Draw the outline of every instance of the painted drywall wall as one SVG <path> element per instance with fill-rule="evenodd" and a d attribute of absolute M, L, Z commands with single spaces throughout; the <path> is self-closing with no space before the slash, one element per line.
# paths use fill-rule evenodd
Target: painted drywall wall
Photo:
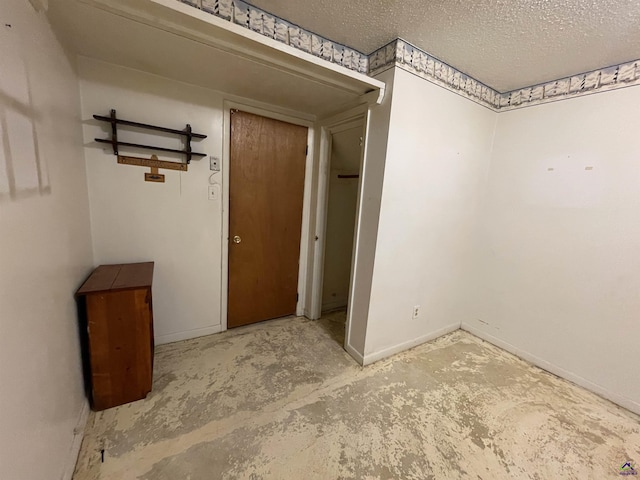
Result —
<path fill-rule="evenodd" d="M 330 161 L 328 206 L 327 211 L 326 237 L 323 278 L 322 303 L 322 310 L 326 311 L 346 306 L 348 302 L 353 247 L 353 243 L 358 195 L 359 178 L 338 178 L 347 175 L 359 175 L 361 159 L 361 140 L 363 133 L 363 125 L 334 133 L 332 137 L 332 153 Z"/>
<path fill-rule="evenodd" d="M 345 346 L 349 353 L 360 362 L 364 362 L 365 344 L 368 328 L 372 282 L 380 213 L 390 119 L 394 85 L 394 70 L 387 70 L 374 77 L 386 83 L 385 95 L 382 104 L 369 107 L 366 118 L 366 137 L 364 141 L 364 161 L 361 173 L 360 196 L 358 206 L 354 247 L 354 262 L 352 276 L 352 288 L 348 313 L 347 337 Z"/>
<path fill-rule="evenodd" d="M 36 13 L 30 3 L 23 0 L 4 0 L 0 5 L 0 178 L 0 477 L 9 480 L 56 480 L 70 477 L 79 445 L 74 430 L 86 412 L 74 292 L 90 272 L 92 265 L 88 202 L 82 146 L 78 84 L 73 66 L 55 37 L 44 15 Z"/>
<path fill-rule="evenodd" d="M 466 297 L 468 309 L 464 323 L 465 327 L 560 374 L 610 398 L 640 414 L 640 384 L 638 380 L 640 321 L 640 253 L 640 172 L 638 132 L 640 128 L 637 108 L 640 103 L 640 88 L 630 88 L 499 114 L 491 169 L 476 233 L 477 242 L 473 286 Z"/>
<path fill-rule="evenodd" d="M 458 304 L 461 300 L 460 286 L 467 276 L 467 266 L 472 244 L 471 236 L 478 203 L 489 163 L 497 113 L 397 68 L 394 72 L 394 86 L 385 169 L 366 338 L 365 364 L 460 327 Z M 419 306 L 418 318 L 412 318 L 414 306 Z"/>
<path fill-rule="evenodd" d="M 221 330 L 221 271 L 222 173 L 211 172 L 208 158 L 192 161 L 187 172 L 160 170 L 165 176 L 166 183 L 144 182 L 144 174 L 149 168 L 118 164 L 111 148 L 94 142 L 94 138 L 110 138 L 109 125 L 92 120 L 94 114 L 108 115 L 115 108 L 119 117 L 139 122 L 181 129 L 189 122 L 195 132 L 208 135 L 207 139 L 192 142 L 193 150 L 222 158 L 222 98 L 219 93 L 142 72 L 80 57 L 79 66 L 87 175 L 91 210 L 94 257 L 96 264 L 154 261 L 154 328 L 158 344 L 214 333 Z M 182 140 L 177 136 L 152 135 L 146 132 L 121 129 L 119 140 L 182 149 Z M 121 154 L 149 157 L 150 152 L 120 150 Z M 209 200 L 208 191 L 209 184 L 216 185 L 217 199 Z M 158 158 L 179 160 L 170 154 Z"/>

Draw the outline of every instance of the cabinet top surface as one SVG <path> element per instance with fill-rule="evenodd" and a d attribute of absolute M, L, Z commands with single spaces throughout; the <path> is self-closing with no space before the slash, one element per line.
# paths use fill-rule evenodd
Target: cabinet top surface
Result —
<path fill-rule="evenodd" d="M 84 295 L 94 293 L 117 290 L 123 290 L 150 287 L 152 284 L 154 262 L 147 262 L 143 263 L 122 264 L 108 265 L 102 265 L 96 268 L 76 293 L 76 295 Z"/>

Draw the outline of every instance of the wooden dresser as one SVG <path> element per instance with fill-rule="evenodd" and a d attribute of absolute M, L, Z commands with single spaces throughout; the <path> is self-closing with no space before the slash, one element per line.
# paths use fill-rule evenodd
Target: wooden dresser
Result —
<path fill-rule="evenodd" d="M 145 398 L 152 388 L 152 379 L 154 346 L 152 300 L 152 282 L 154 262 L 129 264 L 103 265 L 96 269 L 77 292 L 81 322 L 86 322 L 85 355 L 89 372 L 84 375 L 88 380 L 93 410 L 102 410 Z"/>

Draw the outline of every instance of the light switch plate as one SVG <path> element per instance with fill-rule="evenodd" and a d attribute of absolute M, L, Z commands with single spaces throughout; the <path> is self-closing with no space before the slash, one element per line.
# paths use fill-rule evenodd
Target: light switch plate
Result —
<path fill-rule="evenodd" d="M 220 161 L 219 157 L 212 157 L 214 156 L 210 157 L 210 170 L 213 171 L 220 171 Z"/>
<path fill-rule="evenodd" d="M 217 185 L 213 184 L 215 185 L 209 185 L 208 188 L 208 199 L 211 200 L 217 200 L 218 198 L 218 189 Z"/>

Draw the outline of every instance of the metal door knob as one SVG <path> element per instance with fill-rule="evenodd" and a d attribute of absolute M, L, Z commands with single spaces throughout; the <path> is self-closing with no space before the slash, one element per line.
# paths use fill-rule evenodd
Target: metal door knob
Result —
<path fill-rule="evenodd" d="M 241 237 L 236 235 L 236 236 L 233 237 L 233 242 L 237 244 L 241 243 Z"/>

